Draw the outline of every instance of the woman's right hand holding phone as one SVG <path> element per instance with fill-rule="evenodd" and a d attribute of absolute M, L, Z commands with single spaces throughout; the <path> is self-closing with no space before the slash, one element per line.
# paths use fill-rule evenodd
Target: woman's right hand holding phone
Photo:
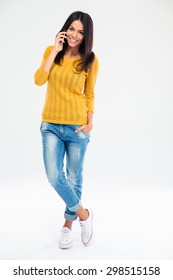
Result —
<path fill-rule="evenodd" d="M 66 32 L 64 31 L 62 32 L 60 32 L 56 35 L 54 48 L 57 53 L 61 51 L 63 49 L 63 45 L 65 41 L 66 37 Z"/>
<path fill-rule="evenodd" d="M 66 32 L 60 32 L 56 35 L 54 47 L 51 52 L 47 59 L 44 62 L 41 66 L 41 67 L 45 72 L 49 72 L 52 67 L 52 66 L 54 62 L 54 60 L 57 54 L 63 49 L 63 45 L 66 38 Z"/>

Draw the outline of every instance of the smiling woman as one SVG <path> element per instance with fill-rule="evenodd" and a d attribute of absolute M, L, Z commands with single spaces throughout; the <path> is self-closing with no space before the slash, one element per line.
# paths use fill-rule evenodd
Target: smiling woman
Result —
<path fill-rule="evenodd" d="M 78 57 L 82 58 L 81 64 L 80 62 L 79 65 L 79 71 L 83 70 L 87 71 L 89 67 L 92 63 L 94 60 L 95 56 L 93 52 L 92 53 L 93 43 L 93 22 L 91 18 L 88 14 L 78 11 L 71 14 L 57 35 L 57 39 L 59 39 L 61 43 L 61 50 L 57 55 L 55 58 L 55 63 L 60 64 L 61 60 L 64 56 L 64 55 L 68 55 L 70 57 Z"/>
<path fill-rule="evenodd" d="M 71 247 L 73 242 L 71 230 L 73 221 L 79 217 L 82 241 L 84 245 L 89 245 L 93 236 L 93 228 L 92 223 L 93 217 L 93 213 L 91 209 L 86 209 L 82 206 L 81 201 L 83 178 L 83 167 L 85 154 L 90 138 L 90 132 L 93 126 L 94 100 L 94 89 L 98 72 L 98 59 L 92 50 L 93 42 L 93 23 L 91 17 L 85 13 L 78 11 L 70 15 L 62 28 L 56 36 L 54 46 L 49 46 L 45 51 L 41 65 L 34 75 L 36 85 L 42 85 L 47 82 L 47 87 L 46 98 L 42 116 L 41 130 L 43 146 L 43 155 L 45 168 L 49 182 L 65 203 L 66 207 L 64 216 L 65 222 L 61 234 L 59 245 L 62 249 Z M 65 177 L 63 168 L 65 154 L 66 156 L 66 175 Z"/>

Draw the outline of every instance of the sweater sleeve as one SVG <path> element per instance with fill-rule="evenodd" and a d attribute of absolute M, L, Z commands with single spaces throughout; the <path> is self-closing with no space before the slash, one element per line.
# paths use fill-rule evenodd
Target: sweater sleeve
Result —
<path fill-rule="evenodd" d="M 50 54 L 53 47 L 54 46 L 51 46 L 47 47 L 44 53 L 41 63 L 40 67 L 37 69 L 34 75 L 34 81 L 36 85 L 40 86 L 44 84 L 45 84 L 48 79 L 49 75 L 50 72 L 45 72 L 41 67 Z"/>
<path fill-rule="evenodd" d="M 90 111 L 94 112 L 94 90 L 98 73 L 99 67 L 99 63 L 98 59 L 95 54 L 95 57 L 90 69 L 89 69 L 87 77 L 85 84 L 84 92 L 86 97 L 86 100 L 87 110 Z"/>

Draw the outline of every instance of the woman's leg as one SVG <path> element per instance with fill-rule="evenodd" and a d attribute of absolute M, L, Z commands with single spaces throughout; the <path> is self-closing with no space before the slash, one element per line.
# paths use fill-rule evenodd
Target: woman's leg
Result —
<path fill-rule="evenodd" d="M 41 126 L 42 139 L 43 145 L 43 153 L 45 168 L 48 179 L 50 183 L 63 200 L 70 211 L 75 213 L 75 214 L 70 216 L 70 220 L 72 221 L 76 219 L 76 214 L 75 211 L 81 207 L 80 201 L 74 189 L 69 183 L 66 178 L 64 173 L 63 166 L 65 151 L 65 144 L 64 133 L 60 134 L 60 126 L 47 123 L 43 122 Z"/>
<path fill-rule="evenodd" d="M 74 189 L 80 201 L 81 200 L 82 192 L 83 176 L 83 172 L 84 160 L 87 147 L 89 140 L 89 136 L 83 132 L 78 134 L 74 134 L 74 130 L 77 128 L 72 126 L 72 131 L 70 127 L 67 126 L 70 137 L 70 141 L 65 142 L 66 150 L 66 169 L 67 179 L 69 183 Z M 81 229 L 81 235 L 82 241 L 84 245 L 89 245 L 92 239 L 93 234 L 93 230 L 92 225 L 93 214 L 91 209 L 86 209 L 81 206 L 77 211 L 76 209 L 76 214 L 79 218 Z M 68 217 L 75 215 L 66 206 L 65 215 L 66 220 L 64 226 L 70 229 L 72 226 L 72 222 L 68 220 Z"/>
<path fill-rule="evenodd" d="M 87 147 L 89 140 L 89 135 L 86 135 L 82 132 L 78 134 L 74 133 L 76 126 L 67 126 L 66 128 L 66 132 L 69 137 L 68 141 L 65 142 L 66 158 L 66 172 L 67 180 L 70 185 L 74 190 L 80 202 L 82 194 L 83 174 L 83 170 L 85 155 L 87 148 Z M 71 211 L 70 211 L 67 206 L 65 212 L 64 216 L 67 222 L 66 225 L 69 224 L 68 222 L 71 216 L 76 215 L 76 213 Z"/>

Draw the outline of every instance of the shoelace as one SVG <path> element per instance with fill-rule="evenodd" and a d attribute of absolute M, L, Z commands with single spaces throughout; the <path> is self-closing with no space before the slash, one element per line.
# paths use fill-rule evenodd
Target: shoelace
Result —
<path fill-rule="evenodd" d="M 69 233 L 69 231 L 67 229 L 63 229 L 62 233 Z"/>
<path fill-rule="evenodd" d="M 70 233 L 67 229 L 63 229 L 62 232 L 61 240 L 62 239 L 64 241 L 70 241 L 68 240 L 72 237 L 70 237 Z"/>
<path fill-rule="evenodd" d="M 89 234 L 89 224 L 85 221 L 86 222 L 81 221 L 80 222 L 82 233 Z"/>

